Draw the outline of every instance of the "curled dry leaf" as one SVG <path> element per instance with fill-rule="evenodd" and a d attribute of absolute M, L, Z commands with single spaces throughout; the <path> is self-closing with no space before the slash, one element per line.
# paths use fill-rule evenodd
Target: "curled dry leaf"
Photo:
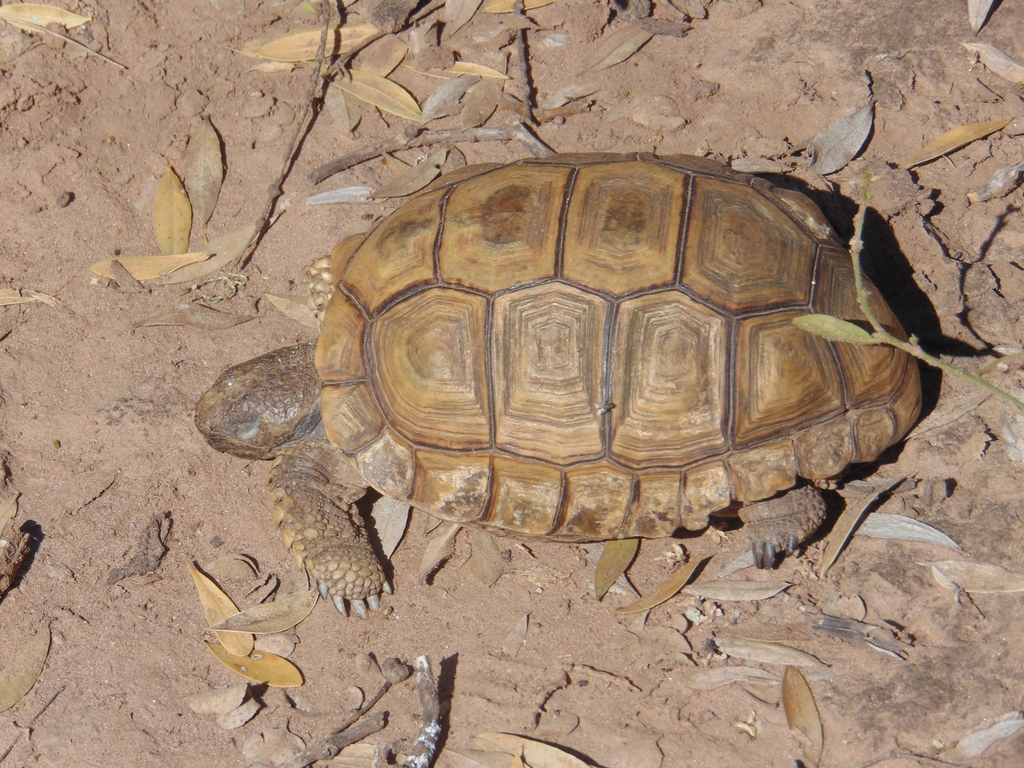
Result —
<path fill-rule="evenodd" d="M 218 311 L 200 304 L 192 304 L 185 302 L 168 309 L 161 311 L 135 324 L 134 327 L 178 325 L 192 327 L 202 330 L 223 330 L 251 320 L 255 316 L 242 316 Z"/>
<path fill-rule="evenodd" d="M 220 236 L 208 242 L 201 250 L 209 256 L 207 260 L 179 268 L 159 280 L 159 284 L 165 285 L 197 282 L 217 271 L 228 268 L 236 263 L 256 233 L 256 225 L 247 225 Z"/>
<path fill-rule="evenodd" d="M 44 668 L 50 646 L 50 627 L 44 627 L 16 651 L 12 656 L 5 652 L 5 664 L 0 670 L 0 713 L 10 709 L 30 691 Z"/>
<path fill-rule="evenodd" d="M 930 141 L 903 164 L 903 168 L 909 168 L 928 162 L 960 148 L 978 139 L 983 138 L 1002 129 L 1012 122 L 1013 118 L 1001 120 L 985 121 L 967 124 L 950 130 Z"/>
<path fill-rule="evenodd" d="M 648 42 L 654 35 L 636 27 L 626 26 L 611 34 L 604 42 L 601 47 L 602 51 L 608 51 L 594 64 L 587 68 L 584 72 L 597 72 L 619 64 L 627 60 Z"/>
<path fill-rule="evenodd" d="M 994 0 L 968 0 L 968 20 L 973 31 L 977 34 L 984 25 L 989 15 Z"/>
<path fill-rule="evenodd" d="M 529 624 L 529 614 L 524 614 L 517 622 L 515 626 L 502 642 L 501 647 L 501 652 L 503 656 L 510 658 L 514 658 L 517 654 L 524 643 L 528 632 Z"/>
<path fill-rule="evenodd" d="M 189 569 L 198 592 L 208 626 L 212 626 L 239 612 L 234 602 L 214 581 L 196 568 L 193 564 L 189 563 Z M 240 657 L 246 657 L 253 649 L 253 636 L 232 632 L 218 632 L 216 635 L 225 653 Z"/>
<path fill-rule="evenodd" d="M 309 197 L 305 201 L 307 205 L 316 205 L 345 203 L 364 204 L 372 201 L 372 190 L 369 186 L 355 185 L 318 193 Z"/>
<path fill-rule="evenodd" d="M 387 184 L 374 191 L 371 195 L 373 199 L 383 199 L 410 195 L 423 189 L 440 174 L 440 169 L 447 158 L 448 150 L 440 150 L 423 159 L 415 165 L 399 174 Z"/>
<path fill-rule="evenodd" d="M 954 748 L 939 754 L 942 760 L 951 763 L 960 763 L 974 760 L 981 756 L 989 747 L 1013 735 L 1024 727 L 1024 719 L 1021 719 L 1021 712 L 1011 711 L 999 718 L 997 722 L 990 726 L 974 732 L 959 740 Z"/>
<path fill-rule="evenodd" d="M 810 763 L 816 767 L 820 762 L 823 749 L 823 736 L 822 725 L 810 687 L 800 670 L 793 666 L 787 666 L 783 677 L 782 690 L 782 700 L 787 722 L 794 739 L 801 748 Z"/>
<path fill-rule="evenodd" d="M 683 588 L 683 593 L 706 599 L 721 601 L 754 601 L 770 599 L 791 586 L 789 582 L 779 581 L 739 581 L 714 580 L 707 582 L 689 585 Z"/>
<path fill-rule="evenodd" d="M 414 121 L 420 121 L 421 110 L 413 97 L 403 87 L 391 80 L 371 72 L 355 69 L 349 70 L 350 80 L 336 80 L 337 86 L 350 95 L 372 105 L 385 112 Z"/>
<path fill-rule="evenodd" d="M 219 715 L 228 713 L 240 706 L 244 699 L 248 688 L 248 683 L 240 682 L 229 686 L 200 692 L 189 696 L 186 701 L 193 712 L 202 715 Z"/>
<path fill-rule="evenodd" d="M 436 568 L 441 561 L 448 557 L 450 543 L 460 528 L 457 523 L 443 522 L 436 527 L 432 536 L 428 540 L 421 561 L 419 572 L 419 578 L 424 578 Z"/>
<path fill-rule="evenodd" d="M 245 610 L 228 617 L 210 628 L 218 632 L 222 631 L 241 632 L 257 634 L 269 634 L 282 632 L 298 624 L 310 614 L 319 597 L 318 589 L 312 589 L 306 592 L 292 593 L 279 598 L 273 602 L 255 605 Z"/>
<path fill-rule="evenodd" d="M 264 44 L 259 41 L 248 43 L 241 48 L 240 52 L 244 55 L 257 58 L 263 58 L 281 62 L 294 62 L 313 61 L 316 57 L 322 32 L 320 27 L 304 27 L 291 30 L 284 36 Z M 369 24 L 358 24 L 335 28 L 328 33 L 326 56 L 332 56 L 346 53 L 356 49 L 362 42 L 377 33 L 377 28 Z"/>
<path fill-rule="evenodd" d="M 89 22 L 93 18 L 79 15 L 51 5 L 35 4 L 10 4 L 0 7 L 0 19 L 11 23 L 22 28 L 17 22 L 25 22 L 41 26 L 45 26 L 52 23 L 62 26 L 66 29 L 72 29 Z"/>
<path fill-rule="evenodd" d="M 1003 593 L 1024 591 L 1024 574 L 1013 573 L 995 565 L 952 560 L 923 563 L 932 568 L 933 574 L 940 585 L 949 588 L 949 581 L 970 593 Z"/>
<path fill-rule="evenodd" d="M 224 174 L 220 138 L 210 119 L 206 117 L 189 140 L 184 163 L 185 173 L 185 186 L 192 209 L 193 217 L 205 226 L 212 216 L 219 196 Z"/>
<path fill-rule="evenodd" d="M 154 227 L 158 246 L 164 255 L 185 254 L 188 250 L 192 221 L 192 209 L 185 189 L 172 168 L 168 166 L 157 188 L 153 212 Z"/>
<path fill-rule="evenodd" d="M 963 47 L 977 54 L 980 61 L 984 66 L 998 76 L 1015 83 L 1024 82 L 1024 66 L 1016 61 L 994 46 L 978 43 L 960 43 Z"/>
<path fill-rule="evenodd" d="M 466 130 L 482 125 L 495 111 L 504 87 L 504 82 L 495 78 L 482 78 L 469 89 L 463 101 L 463 106 L 460 117 L 462 128 Z"/>
<path fill-rule="evenodd" d="M 963 550 L 953 539 L 935 528 L 917 520 L 900 515 L 890 514 L 870 515 L 857 531 L 856 535 L 874 538 L 902 540 L 928 543 L 962 552 Z"/>
<path fill-rule="evenodd" d="M 647 611 L 667 601 L 677 594 L 689 581 L 699 567 L 706 563 L 709 558 L 695 560 L 683 567 L 658 587 L 653 594 L 642 598 L 629 605 L 616 609 L 620 613 L 633 613 Z"/>
<path fill-rule="evenodd" d="M 493 538 L 486 532 L 474 529 L 470 533 L 472 555 L 468 563 L 469 570 L 478 580 L 488 586 L 492 585 L 504 574 L 505 563 L 501 556 L 500 550 Z"/>
<path fill-rule="evenodd" d="M 639 539 L 635 538 L 609 540 L 604 546 L 597 564 L 594 577 L 594 586 L 596 597 L 600 600 L 618 578 L 623 575 L 635 557 L 639 546 Z"/>
<path fill-rule="evenodd" d="M 482 0 L 446 0 L 442 13 L 442 19 L 445 23 L 444 38 L 448 39 L 470 20 L 481 5 Z"/>
<path fill-rule="evenodd" d="M 227 730 L 233 730 L 238 728 L 245 724 L 255 716 L 260 707 L 259 703 L 254 699 L 250 698 L 231 711 L 217 716 L 216 721 L 219 726 Z"/>
<path fill-rule="evenodd" d="M 315 312 L 303 301 L 267 293 L 263 296 L 277 309 L 291 319 L 303 325 L 319 330 L 320 324 Z"/>
<path fill-rule="evenodd" d="M 121 256 L 107 259 L 92 265 L 91 272 L 116 281 L 116 276 L 111 268 L 112 263 L 116 261 L 120 264 L 137 280 L 152 280 L 165 277 L 184 267 L 207 261 L 210 255 L 204 251 L 188 253 L 178 253 L 173 255 L 151 256 Z"/>
<path fill-rule="evenodd" d="M 231 654 L 221 645 L 206 643 L 207 647 L 216 658 L 239 675 L 247 679 L 275 687 L 297 687 L 303 684 L 301 672 L 288 660 L 271 653 L 262 652 L 247 656 Z"/>
<path fill-rule="evenodd" d="M 386 497 L 382 497 L 374 503 L 371 515 L 383 555 L 387 558 L 391 557 L 404 535 L 407 527 L 410 514 L 410 504 L 406 501 L 400 501 Z"/>
<path fill-rule="evenodd" d="M 741 637 L 720 636 L 714 639 L 716 645 L 722 653 L 732 657 L 758 662 L 801 667 L 816 670 L 823 670 L 829 667 L 811 654 L 783 644 Z"/>
<path fill-rule="evenodd" d="M 420 121 L 421 125 L 435 119 L 453 114 L 456 110 L 459 101 L 476 79 L 471 77 L 464 76 L 448 80 L 439 85 L 423 104 Z"/>
<path fill-rule="evenodd" d="M 553 746 L 519 736 L 501 733 L 481 733 L 473 737 L 474 744 L 485 751 L 499 752 L 522 757 L 526 765 L 536 768 L 592 768 L 588 764 L 576 757 Z"/>
<path fill-rule="evenodd" d="M 854 530 L 873 503 L 883 494 L 895 486 L 879 489 L 858 504 L 848 503 L 829 535 L 828 542 L 819 567 L 819 577 L 823 577 L 832 566 L 846 546 Z"/>
<path fill-rule="evenodd" d="M 860 151 L 872 130 L 873 124 L 873 101 L 855 112 L 834 122 L 812 139 L 807 148 L 807 154 L 811 159 L 810 170 L 821 175 L 831 174 L 845 167 Z"/>

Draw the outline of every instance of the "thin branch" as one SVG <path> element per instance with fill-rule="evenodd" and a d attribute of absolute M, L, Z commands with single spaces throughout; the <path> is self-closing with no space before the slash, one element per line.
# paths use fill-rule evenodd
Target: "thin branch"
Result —
<path fill-rule="evenodd" d="M 428 656 L 422 655 L 416 659 L 417 685 L 420 701 L 422 722 L 418 739 L 410 750 L 403 764 L 404 768 L 428 768 L 433 762 L 441 729 L 440 722 L 440 708 L 437 690 Z"/>

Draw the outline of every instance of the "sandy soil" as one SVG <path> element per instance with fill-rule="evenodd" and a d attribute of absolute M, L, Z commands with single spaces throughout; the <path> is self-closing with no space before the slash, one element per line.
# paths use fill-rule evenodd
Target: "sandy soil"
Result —
<path fill-rule="evenodd" d="M 58 303 L 0 310 L 0 433 L 9 473 L 4 499 L 20 491 L 20 517 L 34 533 L 33 552 L 16 587 L 0 602 L 0 668 L 42 626 L 54 634 L 47 666 L 29 695 L 0 717 L 0 763 L 16 766 L 244 766 L 242 746 L 252 735 L 285 725 L 308 742 L 326 735 L 343 716 L 344 691 L 378 685 L 364 655 L 411 659 L 425 652 L 440 666 L 447 746 L 466 747 L 476 732 L 499 730 L 531 734 L 544 711 L 577 715 L 574 731 L 555 726 L 543 736 L 604 767 L 791 765 L 800 756 L 774 694 L 733 685 L 703 689 L 708 672 L 743 663 L 711 654 L 708 641 L 728 634 L 784 642 L 827 662 L 828 672 L 808 676 L 825 728 L 824 766 L 856 766 L 893 750 L 933 757 L 969 732 L 1024 707 L 1024 621 L 1019 593 L 956 598 L 921 563 L 959 556 L 932 545 L 858 537 L 824 579 L 815 577 L 821 542 L 773 574 L 795 586 L 769 601 L 716 603 L 681 596 L 642 619 L 613 612 L 630 598 L 592 595 L 593 570 L 577 547 L 499 541 L 511 559 L 505 576 L 487 588 L 464 567 L 470 546 L 463 538 L 428 585 L 415 578 L 424 547 L 424 518 L 415 518 L 392 561 L 396 591 L 383 613 L 361 622 L 321 604 L 296 631 L 304 688 L 255 690 L 262 711 L 233 731 L 190 709 L 186 697 L 236 680 L 202 648 L 203 618 L 186 565 L 244 552 L 267 574 L 286 575 L 293 567 L 272 526 L 262 485 L 267 466 L 213 453 L 191 426 L 193 402 L 225 366 L 315 334 L 259 300 L 265 292 L 302 297 L 301 267 L 395 205 L 305 206 L 309 170 L 346 152 L 398 135 L 409 123 L 367 108 L 353 135 L 323 113 L 305 142 L 278 209 L 290 204 L 245 269 L 238 294 L 217 308 L 256 319 L 221 332 L 137 323 L 180 302 L 196 302 L 210 287 L 129 288 L 92 280 L 89 265 L 114 255 L 156 253 L 151 214 L 157 181 L 169 163 L 180 169 L 189 135 L 209 116 L 223 138 L 227 175 L 214 218 L 193 231 L 192 245 L 257 220 L 302 106 L 310 69 L 266 74 L 236 51 L 247 41 L 316 20 L 297 3 L 223 0 L 170 3 L 69 0 L 67 7 L 95 18 L 72 36 L 127 66 L 126 72 L 48 36 L 0 67 L 0 284 L 52 294 Z M 868 266 L 905 325 L 931 350 L 978 368 L 990 348 L 1024 346 L 1024 238 L 1020 194 L 971 205 L 965 194 L 1022 157 L 1024 122 L 911 172 L 897 167 L 927 140 L 956 124 L 1021 116 L 1021 90 L 975 63 L 959 42 L 974 40 L 960 0 L 904 0 L 888 3 L 799 0 L 719 0 L 685 38 L 657 36 L 629 60 L 596 76 L 575 76 L 596 55 L 609 13 L 604 3 L 558 2 L 529 14 L 541 30 L 529 34 L 532 78 L 542 98 L 577 80 L 596 85 L 590 110 L 541 125 L 536 134 L 557 151 L 711 152 L 730 160 L 748 157 L 790 166 L 790 154 L 835 120 L 876 99 L 874 132 L 860 159 L 828 179 L 796 172 L 847 238 L 859 182 L 873 173 Z M 949 534 L 976 560 L 1018 570 L 1024 535 L 1019 493 L 1022 470 L 1000 438 L 1005 407 L 925 370 L 925 423 L 860 478 L 909 478 L 880 511 L 910 515 Z M 824 611 L 883 627 L 908 646 L 905 661 L 811 628 Z M 109 571 L 129 560 L 154 515 L 166 517 L 166 554 L 154 572 L 108 584 Z M 1020 59 L 1024 5 L 1003 2 L 978 38 Z M 470 62 L 508 38 L 491 17 L 475 19 L 447 44 Z M 645 542 L 630 579 L 646 594 L 670 573 L 672 541 Z M 415 734 L 420 707 L 413 686 L 404 683 L 385 700 L 391 723 L 379 741 Z M 714 531 L 682 542 L 692 557 L 744 548 L 744 533 Z M 1024 764 L 1024 738 L 997 743 L 969 766 Z M 517 143 L 461 145 L 468 162 L 511 160 L 525 155 Z M 394 170 L 377 159 L 323 185 L 381 184 Z M 395 75 L 422 103 L 438 82 L 401 68 Z M 525 613 L 531 618 L 525 642 L 514 657 L 501 652 L 503 641 Z M 224 577 L 224 584 L 242 604 L 255 579 Z M 509 124 L 516 116 L 498 109 L 489 125 Z M 655 17 L 681 19 L 662 1 Z M 924 765 L 906 757 L 886 765 Z"/>

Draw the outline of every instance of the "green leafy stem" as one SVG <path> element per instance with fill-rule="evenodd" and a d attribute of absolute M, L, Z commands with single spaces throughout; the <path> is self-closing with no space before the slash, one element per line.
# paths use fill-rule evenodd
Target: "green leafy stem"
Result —
<path fill-rule="evenodd" d="M 862 206 L 855 217 L 855 232 L 851 247 L 851 254 L 858 300 L 862 312 L 872 327 L 873 333 L 855 324 L 831 315 L 811 314 L 798 317 L 792 321 L 801 329 L 830 340 L 863 344 L 887 344 L 946 372 L 966 380 L 986 390 L 1024 412 L 1024 403 L 981 377 L 963 370 L 927 353 L 920 347 L 916 336 L 911 336 L 908 341 L 904 341 L 891 334 L 884 328 L 871 308 L 860 261 L 863 244 L 863 228 L 866 208 Z"/>

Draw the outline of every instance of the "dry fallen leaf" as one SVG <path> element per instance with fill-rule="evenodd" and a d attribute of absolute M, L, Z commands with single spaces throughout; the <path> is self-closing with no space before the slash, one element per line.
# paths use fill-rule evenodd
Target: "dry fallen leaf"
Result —
<path fill-rule="evenodd" d="M 332 81 L 328 87 L 324 99 L 324 103 L 331 116 L 350 133 L 354 130 L 361 120 L 361 113 L 356 99 L 347 99 L 344 91 L 336 81 Z"/>
<path fill-rule="evenodd" d="M 1002 169 L 995 172 L 991 178 L 984 184 L 972 191 L 967 193 L 967 199 L 973 203 L 983 202 L 1006 196 L 1015 190 L 1021 183 L 1024 172 L 1024 162 Z M 1023 457 L 1011 456 L 1019 462 Z"/>
<path fill-rule="evenodd" d="M 522 756 L 524 762 L 532 768 L 592 768 L 588 764 L 576 757 L 553 746 L 519 736 L 501 733 L 482 733 L 474 736 L 473 741 L 480 748 L 489 751 L 503 752 L 515 756 Z"/>
<path fill-rule="evenodd" d="M 488 0 L 483 7 L 483 12 L 495 14 L 511 13 L 517 0 Z M 522 10 L 528 11 L 543 7 L 551 4 L 556 0 L 524 0 Z"/>
<path fill-rule="evenodd" d="M 228 595 L 211 579 L 196 568 L 193 564 L 189 563 L 189 568 L 198 592 L 208 626 L 212 626 L 239 612 L 237 607 Z M 225 652 L 240 657 L 246 657 L 253 649 L 253 635 L 230 632 L 219 632 L 215 633 Z"/>
<path fill-rule="evenodd" d="M 180 180 L 169 165 L 157 187 L 153 213 L 153 219 L 157 242 L 162 253 L 166 255 L 185 254 L 188 250 L 192 221 L 192 209 L 186 192 Z"/>
<path fill-rule="evenodd" d="M 493 538 L 486 532 L 473 529 L 470 533 L 472 555 L 468 563 L 469 570 L 478 580 L 488 586 L 492 585 L 504 574 L 505 563 L 501 556 L 501 552 Z"/>
<path fill-rule="evenodd" d="M 442 12 L 442 19 L 445 25 L 443 37 L 446 41 L 471 19 L 481 5 L 482 0 L 446 0 Z"/>
<path fill-rule="evenodd" d="M 255 225 L 248 225 L 222 235 L 208 242 L 200 251 L 209 255 L 208 260 L 180 268 L 160 279 L 158 283 L 164 285 L 197 282 L 215 272 L 230 267 L 238 260 L 254 236 L 256 229 Z"/>
<path fill-rule="evenodd" d="M 460 116 L 462 128 L 466 130 L 482 125 L 495 111 L 504 87 L 504 82 L 495 78 L 482 78 L 468 90 L 463 100 L 463 106 Z"/>
<path fill-rule="evenodd" d="M 978 43 L 962 43 L 962 46 L 971 51 L 977 53 L 980 61 L 987 69 L 999 76 L 1014 83 L 1024 82 L 1024 66 L 1016 61 L 994 46 Z"/>
<path fill-rule="evenodd" d="M 968 0 L 968 20 L 973 31 L 977 34 L 984 25 L 989 15 L 994 0 Z"/>
<path fill-rule="evenodd" d="M 976 140 L 987 136 L 1000 130 L 1012 122 L 1013 118 L 1008 119 L 971 123 L 951 129 L 930 141 L 902 165 L 906 169 L 928 162 L 960 148 Z"/>
<path fill-rule="evenodd" d="M 459 101 L 476 79 L 471 77 L 459 77 L 446 81 L 438 86 L 423 104 L 420 121 L 422 125 L 435 119 L 453 114 L 456 110 Z"/>
<path fill-rule="evenodd" d="M 424 578 L 436 568 L 449 554 L 449 545 L 460 527 L 457 523 L 443 522 L 436 527 L 433 534 L 428 540 L 422 556 L 419 572 L 419 578 Z"/>
<path fill-rule="evenodd" d="M 223 631 L 242 632 L 258 634 L 269 634 L 282 632 L 298 624 L 311 613 L 319 597 L 319 590 L 314 588 L 306 592 L 292 593 L 279 598 L 272 602 L 255 605 L 247 609 L 226 618 L 210 628 L 217 632 Z"/>
<path fill-rule="evenodd" d="M 448 150 L 440 150 L 423 159 L 415 165 L 401 172 L 387 184 L 372 192 L 370 196 L 374 199 L 383 199 L 410 195 L 423 189 L 440 174 L 440 169 L 447 158 Z"/>
<path fill-rule="evenodd" d="M 611 34 L 601 45 L 602 50 L 612 49 L 598 61 L 583 72 L 597 72 L 624 62 L 646 44 L 654 35 L 636 27 L 626 26 Z"/>
<path fill-rule="evenodd" d="M 408 502 L 391 499 L 387 497 L 382 497 L 374 503 L 371 515 L 383 555 L 389 559 L 399 544 L 406 530 L 410 514 L 410 506 Z"/>
<path fill-rule="evenodd" d="M 685 685 L 698 690 L 711 690 L 734 683 L 753 683 L 777 685 L 781 682 L 777 675 L 757 667 L 735 666 L 737 667 L 724 667 L 716 669 L 703 670 L 684 680 Z"/>
<path fill-rule="evenodd" d="M 821 175 L 831 174 L 845 167 L 860 151 L 872 130 L 873 122 L 873 101 L 852 114 L 835 121 L 812 139 L 807 148 L 807 154 L 811 159 L 810 170 Z"/>
<path fill-rule="evenodd" d="M 953 539 L 935 528 L 917 520 L 900 515 L 890 514 L 876 514 L 868 516 L 855 534 L 858 536 L 929 543 L 962 552 L 963 550 Z"/>
<path fill-rule="evenodd" d="M 320 324 L 315 313 L 305 302 L 268 293 L 263 296 L 276 308 L 291 319 L 303 325 L 319 330 Z"/>
<path fill-rule="evenodd" d="M 4 712 L 12 707 L 28 693 L 34 685 L 44 667 L 50 646 L 50 630 L 45 626 L 15 652 L 12 659 L 8 653 L 4 654 L 6 663 L 0 670 L 0 712 Z"/>
<path fill-rule="evenodd" d="M 193 304 L 185 302 L 164 310 L 134 324 L 134 327 L 161 326 L 186 326 L 208 331 L 217 330 L 223 330 L 251 320 L 256 316 L 242 316 L 218 311 L 200 304 Z"/>
<path fill-rule="evenodd" d="M 667 601 L 677 594 L 689 581 L 699 567 L 706 563 L 709 558 L 694 560 L 682 568 L 668 579 L 658 586 L 654 593 L 626 606 L 616 609 L 620 613 L 631 613 L 647 611 Z"/>
<path fill-rule="evenodd" d="M 223 180 L 224 172 L 220 138 L 210 119 L 206 117 L 189 140 L 184 163 L 185 173 L 185 186 L 192 209 L 193 217 L 201 224 L 205 226 L 214 212 Z"/>
<path fill-rule="evenodd" d="M 243 55 L 283 62 L 294 62 L 313 61 L 316 57 L 322 32 L 321 27 L 301 27 L 289 31 L 286 35 L 264 44 L 258 41 L 244 45 L 240 51 Z M 329 31 L 326 48 L 326 55 L 331 56 L 347 53 L 357 48 L 361 43 L 378 32 L 374 25 L 362 24 L 360 25 L 349 25 Z"/>
<path fill-rule="evenodd" d="M 393 70 L 399 66 L 407 54 L 409 48 L 401 39 L 394 35 L 387 35 L 360 51 L 354 63 L 355 68 L 375 73 L 383 77 L 388 76 Z"/>
<path fill-rule="evenodd" d="M 496 69 L 480 64 L 470 62 L 460 61 L 453 64 L 446 72 L 450 73 L 456 76 L 472 75 L 495 78 L 505 81 L 510 79 L 506 74 Z"/>
<path fill-rule="evenodd" d="M 120 264 L 137 280 L 151 280 L 168 276 L 181 268 L 209 260 L 209 254 L 203 251 L 188 253 L 179 253 L 171 255 L 151 256 L 121 256 L 107 259 L 92 265 L 91 272 L 116 281 L 116 276 L 111 268 L 112 263 L 116 261 Z"/>
<path fill-rule="evenodd" d="M 971 733 L 959 740 L 953 749 L 940 753 L 941 760 L 951 764 L 957 764 L 975 760 L 994 744 L 1006 739 L 1019 731 L 1024 725 L 1021 711 L 1012 711 L 1004 714 L 993 725 Z"/>
<path fill-rule="evenodd" d="M 931 567 L 937 581 L 943 586 L 948 587 L 950 581 L 970 593 L 1004 593 L 1024 591 L 1024 574 L 1013 573 L 995 565 L 965 561 L 948 560 L 922 563 Z"/>
<path fill-rule="evenodd" d="M 250 721 L 255 715 L 261 706 L 257 700 L 250 698 L 231 711 L 217 716 L 216 721 L 219 726 L 227 730 L 233 730 L 238 728 Z"/>
<path fill-rule="evenodd" d="M 68 29 L 72 29 L 91 21 L 93 17 L 85 17 L 54 6 L 38 4 L 10 4 L 0 7 L 0 19 L 22 28 L 17 22 L 26 22 L 40 26 L 55 23 Z"/>
<path fill-rule="evenodd" d="M 802 673 L 794 666 L 787 666 L 783 677 L 782 690 L 782 699 L 787 722 L 794 739 L 801 748 L 810 763 L 816 767 L 820 762 L 823 749 L 823 735 L 822 726 L 812 693 L 808 684 Z"/>
<path fill-rule="evenodd" d="M 517 654 L 524 643 L 528 632 L 529 624 L 529 613 L 522 616 L 508 635 L 503 640 L 501 646 L 501 651 L 502 655 L 508 658 L 514 658 Z"/>
<path fill-rule="evenodd" d="M 353 185 L 318 193 L 305 199 L 305 204 L 312 205 L 337 204 L 341 203 L 364 204 L 372 201 L 372 190 L 369 186 Z"/>
<path fill-rule="evenodd" d="M 788 582 L 780 581 L 743 581 L 714 580 L 703 583 L 692 584 L 683 588 L 683 593 L 706 599 L 721 601 L 754 601 L 771 599 L 792 585 Z"/>
<path fill-rule="evenodd" d="M 635 538 L 609 540 L 604 546 L 597 564 L 594 577 L 594 586 L 596 597 L 600 600 L 616 580 L 623 575 L 635 557 L 639 544 L 639 539 Z"/>
<path fill-rule="evenodd" d="M 468 749 L 456 750 L 445 748 L 439 756 L 437 764 L 438 768 L 512 768 L 514 759 L 512 755 L 504 753 Z"/>
<path fill-rule="evenodd" d="M 715 638 L 715 643 L 721 652 L 731 657 L 766 663 L 801 667 L 816 670 L 823 670 L 829 667 L 809 653 L 779 643 L 732 636 L 720 636 Z"/>
<path fill-rule="evenodd" d="M 421 111 L 415 100 L 404 88 L 393 81 L 371 72 L 355 69 L 351 69 L 349 73 L 351 80 L 335 80 L 338 87 L 350 95 L 374 106 L 383 111 L 414 121 L 420 121 Z"/>
<path fill-rule="evenodd" d="M 303 684 L 301 672 L 288 660 L 270 653 L 255 653 L 251 656 L 236 655 L 227 651 L 223 645 L 206 643 L 207 647 L 216 658 L 239 675 L 248 679 L 274 687 L 297 687 Z"/>
<path fill-rule="evenodd" d="M 819 578 L 824 577 L 846 546 L 854 530 L 869 508 L 879 497 L 883 493 L 889 490 L 892 486 L 885 488 L 881 488 L 858 504 L 848 503 L 839 519 L 830 531 L 827 544 L 819 568 Z"/>

